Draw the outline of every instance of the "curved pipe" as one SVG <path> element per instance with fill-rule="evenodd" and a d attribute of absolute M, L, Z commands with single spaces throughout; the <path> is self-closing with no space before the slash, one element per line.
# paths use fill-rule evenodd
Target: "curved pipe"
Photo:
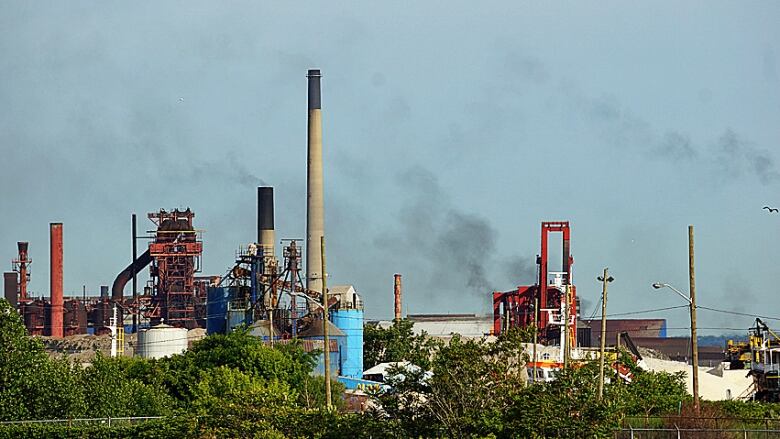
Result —
<path fill-rule="evenodd" d="M 152 258 L 148 249 L 144 253 L 122 271 L 118 275 L 114 281 L 112 287 L 112 300 L 117 301 L 121 301 L 124 295 L 123 291 L 125 286 L 133 277 L 133 269 L 135 269 L 135 273 L 137 274 L 152 262 Z"/>

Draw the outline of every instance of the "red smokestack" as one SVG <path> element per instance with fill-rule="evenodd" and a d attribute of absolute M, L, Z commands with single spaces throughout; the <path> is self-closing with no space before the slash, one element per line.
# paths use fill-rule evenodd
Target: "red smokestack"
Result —
<path fill-rule="evenodd" d="M 50 335 L 54 337 L 63 337 L 63 234 L 62 223 L 50 223 L 50 292 L 51 296 Z"/>
<path fill-rule="evenodd" d="M 401 274 L 394 274 L 394 316 L 395 320 L 401 320 L 402 316 L 402 293 Z"/>

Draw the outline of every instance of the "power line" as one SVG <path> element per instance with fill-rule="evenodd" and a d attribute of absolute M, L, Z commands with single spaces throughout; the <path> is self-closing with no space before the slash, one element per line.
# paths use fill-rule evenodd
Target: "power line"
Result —
<path fill-rule="evenodd" d="M 723 310 L 704 306 L 700 305 L 697 305 L 697 309 L 703 309 L 707 310 L 726 314 L 744 316 L 756 318 L 760 318 L 766 320 L 776 320 L 780 321 L 780 317 L 776 317 L 764 316 L 756 314 L 749 313 L 745 313 L 734 311 Z"/>
<path fill-rule="evenodd" d="M 634 315 L 651 313 L 670 310 L 684 308 L 688 308 L 688 305 L 680 305 L 678 306 L 668 307 L 637 311 L 630 312 L 618 313 L 606 314 L 606 317 L 624 316 L 629 315 Z M 601 315 L 594 317 L 589 320 L 597 320 L 601 318 Z"/>

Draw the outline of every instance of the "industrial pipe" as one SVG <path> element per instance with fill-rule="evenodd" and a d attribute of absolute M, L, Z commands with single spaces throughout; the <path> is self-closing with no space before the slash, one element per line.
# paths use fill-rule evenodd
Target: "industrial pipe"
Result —
<path fill-rule="evenodd" d="M 121 272 L 117 276 L 112 285 L 112 301 L 123 301 L 123 292 L 124 288 L 129 281 L 132 280 L 133 272 L 138 273 L 153 261 L 148 249 L 142 255 L 129 265 Z"/>
<path fill-rule="evenodd" d="M 321 240 L 324 235 L 324 206 L 322 149 L 320 69 L 313 69 L 308 71 L 308 150 L 307 173 L 307 234 L 306 257 L 306 271 L 307 289 L 313 292 L 322 292 L 321 253 Z"/>
<path fill-rule="evenodd" d="M 50 223 L 50 293 L 51 297 L 50 318 L 50 336 L 62 338 L 63 334 L 63 233 L 63 227 L 62 223 Z"/>
<path fill-rule="evenodd" d="M 394 319 L 397 321 L 402 319 L 402 291 L 401 274 L 394 274 Z"/>

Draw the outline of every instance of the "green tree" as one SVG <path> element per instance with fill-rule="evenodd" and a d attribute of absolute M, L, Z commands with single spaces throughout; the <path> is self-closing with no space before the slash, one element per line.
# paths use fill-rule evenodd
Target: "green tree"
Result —
<path fill-rule="evenodd" d="M 133 364 L 146 361 L 132 358 L 108 358 L 98 353 L 91 365 L 79 373 L 79 383 L 84 395 L 88 414 L 93 417 L 150 416 L 158 416 L 171 414 L 171 409 L 174 405 L 174 401 L 165 391 L 161 385 L 148 384 L 131 377 L 128 372 Z"/>
<path fill-rule="evenodd" d="M 512 396 L 523 389 L 526 380 L 525 357 L 519 339 L 513 337 L 503 337 L 494 343 L 489 343 L 483 340 L 464 340 L 456 334 L 447 345 L 440 345 L 433 351 L 429 371 L 413 366 L 399 366 L 391 369 L 388 382 L 392 388 L 381 397 L 382 406 L 391 418 L 398 419 L 414 435 L 438 435 L 445 432 L 448 437 L 479 436 L 494 434 L 503 430 L 503 414 L 510 406 Z"/>
<path fill-rule="evenodd" d="M 429 368 L 431 351 L 437 347 L 437 341 L 429 337 L 424 333 L 415 336 L 413 329 L 413 322 L 406 319 L 394 321 L 391 327 L 384 329 L 375 325 L 366 325 L 364 329 L 364 363 L 366 369 L 385 362 L 409 361 L 425 369 Z"/>
<path fill-rule="evenodd" d="M 18 313 L 4 300 L 0 299 L 0 420 L 43 419 L 77 416 L 84 412 L 84 401 L 82 393 L 77 385 L 71 364 L 63 360 L 55 360 L 48 357 L 40 340 L 27 336 L 25 328 Z"/>

